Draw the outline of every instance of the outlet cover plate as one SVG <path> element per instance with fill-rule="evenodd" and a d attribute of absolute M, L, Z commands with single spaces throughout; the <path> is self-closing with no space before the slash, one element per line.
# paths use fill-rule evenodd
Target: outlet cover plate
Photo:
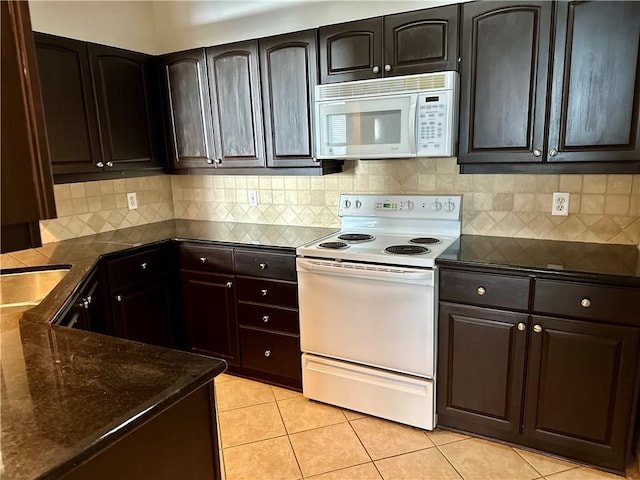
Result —
<path fill-rule="evenodd" d="M 570 193 L 561 193 L 555 192 L 553 193 L 552 208 L 551 214 L 553 215 L 568 216 L 569 210 L 569 203 Z"/>
<path fill-rule="evenodd" d="M 129 210 L 137 209 L 138 207 L 137 196 L 135 192 L 131 193 L 127 193 L 127 205 Z"/>
<path fill-rule="evenodd" d="M 252 206 L 257 206 L 258 204 L 258 194 L 256 190 L 248 190 L 248 197 L 249 205 Z"/>

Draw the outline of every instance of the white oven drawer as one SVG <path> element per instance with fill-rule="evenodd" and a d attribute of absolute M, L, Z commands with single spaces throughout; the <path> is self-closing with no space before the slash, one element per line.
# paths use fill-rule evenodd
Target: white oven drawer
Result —
<path fill-rule="evenodd" d="M 431 380 L 403 375 L 307 354 L 302 354 L 303 395 L 308 398 L 420 428 L 431 430 L 435 427 L 434 386 Z"/>

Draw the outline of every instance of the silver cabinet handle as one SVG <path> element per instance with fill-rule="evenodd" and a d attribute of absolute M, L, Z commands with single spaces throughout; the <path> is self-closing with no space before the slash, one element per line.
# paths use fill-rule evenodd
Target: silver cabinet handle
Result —
<path fill-rule="evenodd" d="M 106 164 L 107 167 L 113 167 L 113 163 L 112 161 L 108 161 Z"/>
<path fill-rule="evenodd" d="M 227 282 L 226 285 L 227 288 L 231 288 L 233 287 L 233 283 L 231 282 Z"/>
<path fill-rule="evenodd" d="M 557 155 L 557 150 L 553 149 L 549 151 L 549 156 L 553 157 Z"/>
<path fill-rule="evenodd" d="M 90 295 L 89 294 L 86 298 L 87 303 L 90 304 L 92 303 L 92 296 Z"/>
<path fill-rule="evenodd" d="M 588 298 L 583 298 L 580 303 L 581 306 L 585 308 L 591 307 L 590 306 L 591 304 L 591 300 Z"/>
<path fill-rule="evenodd" d="M 262 289 L 261 291 L 261 295 L 264 297 L 266 297 L 268 294 L 268 290 L 266 289 Z"/>
<path fill-rule="evenodd" d="M 384 67 L 385 72 L 390 72 L 392 68 L 391 65 L 387 64 Z"/>
<path fill-rule="evenodd" d="M 536 148 L 533 152 L 533 155 L 536 157 L 540 157 L 542 153 L 541 150 L 537 149 Z"/>
<path fill-rule="evenodd" d="M 374 66 L 372 70 L 374 74 L 380 73 L 379 72 L 379 68 L 378 66 Z"/>
<path fill-rule="evenodd" d="M 542 332 L 542 326 L 538 324 L 537 324 L 533 326 L 533 330 L 535 333 L 539 333 Z"/>
<path fill-rule="evenodd" d="M 78 306 L 82 308 L 88 309 L 89 308 L 89 304 L 87 300 L 85 299 L 83 299 L 79 302 Z"/>
<path fill-rule="evenodd" d="M 269 315 L 264 315 L 262 318 L 263 323 L 268 323 L 270 319 Z"/>
<path fill-rule="evenodd" d="M 521 323 L 518 323 L 517 327 L 519 331 L 524 331 L 526 328 L 526 324 L 523 322 L 519 322 Z"/>
<path fill-rule="evenodd" d="M 199 259 L 200 263 L 205 264 L 207 263 L 207 258 L 205 257 L 200 257 Z"/>
<path fill-rule="evenodd" d="M 267 264 L 265 263 L 260 263 L 259 265 L 260 269 L 264 270 L 267 269 Z"/>
<path fill-rule="evenodd" d="M 477 288 L 477 294 L 481 296 L 485 295 L 486 291 L 487 290 L 483 287 L 481 286 Z"/>
<path fill-rule="evenodd" d="M 122 296 L 120 295 L 118 295 L 115 297 L 118 302 L 121 302 L 122 300 Z"/>
<path fill-rule="evenodd" d="M 318 159 L 320 158 L 314 157 L 312 159 L 313 162 L 319 163 L 322 160 Z"/>
<path fill-rule="evenodd" d="M 208 165 L 209 164 L 213 164 L 214 162 L 214 160 L 209 158 L 208 157 L 206 161 Z"/>
<path fill-rule="evenodd" d="M 140 266 L 141 266 L 142 270 L 146 270 L 148 265 L 147 262 L 143 262 Z"/>
<path fill-rule="evenodd" d="M 222 162 L 222 159 L 220 158 L 216 158 L 218 159 L 215 159 L 214 163 L 219 164 L 223 163 Z"/>
<path fill-rule="evenodd" d="M 101 162 L 97 162 L 95 165 L 97 166 L 95 167 L 102 168 L 104 167 L 104 163 L 100 161 Z"/>
<path fill-rule="evenodd" d="M 271 350 L 267 350 L 264 352 L 264 356 L 266 357 L 270 357 L 271 355 Z"/>

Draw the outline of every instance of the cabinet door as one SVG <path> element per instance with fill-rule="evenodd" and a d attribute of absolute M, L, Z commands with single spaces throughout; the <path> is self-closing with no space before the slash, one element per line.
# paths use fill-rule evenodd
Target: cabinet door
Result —
<path fill-rule="evenodd" d="M 70 39 L 37 33 L 35 38 L 38 63 L 50 156 L 54 175 L 102 172 L 102 168 L 97 165 L 103 161 L 100 146 L 96 108 L 94 101 L 89 61 L 86 43 Z"/>
<path fill-rule="evenodd" d="M 204 167 L 212 165 L 216 156 L 214 148 L 210 98 L 204 49 L 198 49 L 189 51 L 176 53 L 161 57 L 161 65 L 164 85 L 166 114 L 168 126 L 169 156 L 172 168 L 187 168 Z"/>
<path fill-rule="evenodd" d="M 626 447 L 631 422 L 633 391 L 637 374 L 639 328 L 634 328 L 547 317 L 533 317 L 534 330 L 531 336 L 524 415 L 524 433 L 528 445 L 561 455 L 565 455 L 619 471 L 624 471 Z"/>
<path fill-rule="evenodd" d="M 313 110 L 314 89 L 318 81 L 316 53 L 316 30 L 306 31 L 259 40 L 266 151 L 267 167 L 295 167 L 318 166 L 314 159 L 314 125 Z"/>
<path fill-rule="evenodd" d="M 386 16 L 384 18 L 384 75 L 389 76 L 427 73 L 458 69 L 458 17 L 459 9 L 458 5 L 451 5 L 442 7 Z"/>
<path fill-rule="evenodd" d="M 56 217 L 53 181 L 51 175 L 33 39 L 27 2 L 1 2 L 1 52 L 2 56 L 1 81 L 1 128 L 0 141 L 1 217 L 2 223 L 0 245 L 1 253 L 41 246 L 39 220 Z"/>
<path fill-rule="evenodd" d="M 544 157 L 544 142 L 548 68 L 553 2 L 535 1 L 522 4 L 510 2 L 472 2 L 463 5 L 461 63 L 459 163 L 540 162 Z"/>
<path fill-rule="evenodd" d="M 321 83 L 331 83 L 366 79 L 379 78 L 383 75 L 382 61 L 383 21 L 382 17 L 368 19 L 323 27 L 319 27 L 319 50 Z"/>
<path fill-rule="evenodd" d="M 438 384 L 437 412 L 440 424 L 506 439 L 513 439 L 520 429 L 521 409 L 524 384 L 527 315 L 476 307 L 469 307 L 446 303 L 440 303 L 439 323 Z"/>
<path fill-rule="evenodd" d="M 165 347 L 172 347 L 172 307 L 170 281 L 167 277 L 157 277 L 147 282 L 140 283 L 112 291 L 112 301 L 115 331 L 115 335 L 119 337 Z"/>
<path fill-rule="evenodd" d="M 640 77 L 637 72 L 640 56 L 640 3 L 619 1 L 607 2 L 572 2 L 558 2 L 556 20 L 553 81 L 551 95 L 548 155 L 548 161 L 640 161 Z"/>
<path fill-rule="evenodd" d="M 93 75 L 102 139 L 102 145 L 105 169 L 121 170 L 159 167 L 157 152 L 153 105 L 157 105 L 157 79 L 154 60 L 152 56 L 101 45 L 89 44 L 89 56 Z"/>
<path fill-rule="evenodd" d="M 224 358 L 229 364 L 238 366 L 240 362 L 235 302 L 235 288 L 233 275 L 214 274 L 182 270 L 181 275 L 185 318 L 188 340 L 188 348 L 194 352 Z"/>
<path fill-rule="evenodd" d="M 220 151 L 215 163 L 224 168 L 241 167 L 261 167 L 265 165 L 260 86 L 259 65 L 257 40 L 253 40 L 219 47 L 211 47 L 206 50 L 212 106 L 214 136 Z"/>

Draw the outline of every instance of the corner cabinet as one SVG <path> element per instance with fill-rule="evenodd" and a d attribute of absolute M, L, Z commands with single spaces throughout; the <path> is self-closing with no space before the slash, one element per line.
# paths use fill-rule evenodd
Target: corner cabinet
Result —
<path fill-rule="evenodd" d="M 450 5 L 441 7 L 409 12 L 321 27 L 319 31 L 319 42 L 321 83 L 330 83 L 450 70 L 457 70 L 458 58 L 458 5 Z"/>
<path fill-rule="evenodd" d="M 589 282 L 571 278 L 551 279 L 524 273 L 507 275 L 481 270 L 440 268 L 439 354 L 437 411 L 440 425 L 480 434 L 571 458 L 623 473 L 630 449 L 638 398 L 638 362 L 640 339 L 640 288 L 621 285 Z"/>
<path fill-rule="evenodd" d="M 52 179 L 47 146 L 41 96 L 28 6 L 27 2 L 3 1 L 1 5 L 1 17 L 2 79 L 1 98 L 2 110 L 0 151 L 1 163 L 1 253 L 41 246 L 39 220 L 56 217 L 56 213 Z"/>
<path fill-rule="evenodd" d="M 163 173 L 164 150 L 158 137 L 159 97 L 156 63 L 154 57 L 131 51 L 35 32 L 35 38 L 47 133 L 54 179 L 58 183 L 97 180 L 125 176 Z"/>
<path fill-rule="evenodd" d="M 640 47 L 640 5 L 636 2 L 575 2 L 528 2 L 524 4 L 491 1 L 465 3 L 462 9 L 459 165 L 462 173 L 521 172 L 542 173 L 640 173 L 640 81 L 637 76 Z"/>

